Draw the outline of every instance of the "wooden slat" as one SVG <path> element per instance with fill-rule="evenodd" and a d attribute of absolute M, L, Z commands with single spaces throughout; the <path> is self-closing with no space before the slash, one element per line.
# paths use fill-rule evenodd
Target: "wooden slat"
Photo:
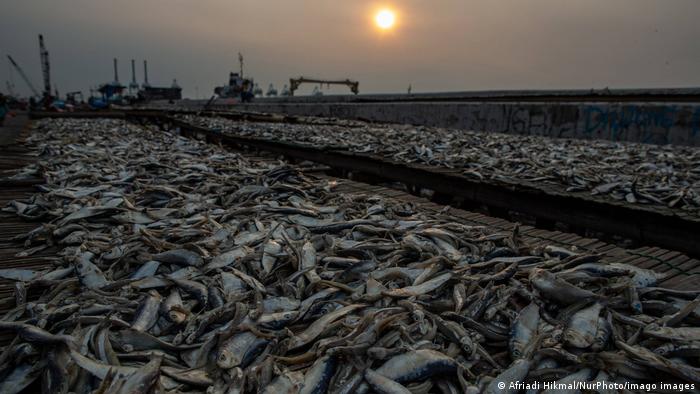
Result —
<path fill-rule="evenodd" d="M 680 253 L 671 251 L 662 250 L 659 252 L 652 255 L 658 259 L 655 261 L 653 265 L 648 266 L 644 268 L 646 268 L 655 270 L 659 272 L 664 272 L 668 271 L 673 268 L 669 263 L 672 260 L 680 255 Z"/>
<path fill-rule="evenodd" d="M 668 287 L 680 290 L 698 290 L 700 287 L 700 275 L 696 275 L 689 276 L 681 276 L 677 277 L 670 281 L 664 283 L 664 287 Z"/>

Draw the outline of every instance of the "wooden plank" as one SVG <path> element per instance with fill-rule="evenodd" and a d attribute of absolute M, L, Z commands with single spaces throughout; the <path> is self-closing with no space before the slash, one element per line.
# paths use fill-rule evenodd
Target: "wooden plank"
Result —
<path fill-rule="evenodd" d="M 681 290 L 698 290 L 700 287 L 700 275 L 696 275 L 688 276 L 678 277 L 673 280 L 664 283 L 663 286 L 666 287 Z"/>
<path fill-rule="evenodd" d="M 687 276 L 686 272 L 688 269 L 692 269 L 695 265 L 689 257 L 684 255 L 680 255 L 670 260 L 667 260 L 664 264 L 665 266 L 663 271 L 659 270 L 660 272 L 668 274 L 660 283 L 664 283 L 678 276 Z"/>
<path fill-rule="evenodd" d="M 576 241 L 576 245 L 587 249 L 592 245 L 599 241 L 598 240 L 593 238 L 583 238 L 583 239 L 577 242 Z"/>
<path fill-rule="evenodd" d="M 466 211 L 468 213 L 464 216 L 467 218 L 471 220 L 480 220 L 483 215 L 479 213 Z"/>
<path fill-rule="evenodd" d="M 532 231 L 527 234 L 532 237 L 539 238 L 543 238 L 546 234 L 544 230 L 540 229 L 536 229 Z"/>
<path fill-rule="evenodd" d="M 596 253 L 600 253 L 601 248 L 606 247 L 609 245 L 605 242 L 599 241 L 589 246 L 589 248 L 591 251 L 595 251 Z"/>
<path fill-rule="evenodd" d="M 605 246 L 601 246 L 598 250 L 599 253 L 609 254 L 617 248 L 618 247 L 612 244 L 606 244 Z"/>
<path fill-rule="evenodd" d="M 639 264 L 643 263 L 648 261 L 648 257 L 644 257 L 636 256 L 636 258 L 630 261 L 625 263 L 626 264 L 632 265 L 635 266 L 639 266 Z"/>
<path fill-rule="evenodd" d="M 668 261 L 681 255 L 681 252 L 675 251 L 665 251 L 667 252 L 660 256 L 659 257 L 659 258 L 665 261 Z"/>
<path fill-rule="evenodd" d="M 648 269 L 652 269 L 662 263 L 657 257 L 657 256 L 666 252 L 667 251 L 654 247 L 652 247 L 646 251 L 643 255 L 649 258 L 649 261 L 639 265 L 642 268 Z"/>
<path fill-rule="evenodd" d="M 689 273 L 691 272 L 695 272 L 700 265 L 700 261 L 696 259 L 690 259 L 679 266 L 679 269 L 681 269 Z"/>
<path fill-rule="evenodd" d="M 494 218 L 496 219 L 493 224 L 494 226 L 509 230 L 513 228 L 513 223 L 503 219 L 499 218 Z"/>
<path fill-rule="evenodd" d="M 639 256 L 635 254 L 630 253 L 630 251 L 625 251 L 624 255 L 620 256 L 617 256 L 616 260 L 614 262 L 625 264 L 629 264 L 629 262 L 630 262 L 638 258 L 639 258 Z"/>
<path fill-rule="evenodd" d="M 564 241 L 572 236 L 572 233 L 561 233 L 556 235 L 551 239 L 557 242 L 566 242 Z"/>
<path fill-rule="evenodd" d="M 520 228 L 521 231 L 524 232 L 530 231 L 536 229 L 535 227 L 528 225 L 521 225 Z"/>
<path fill-rule="evenodd" d="M 664 251 L 664 253 L 661 253 L 655 256 L 659 261 L 652 267 L 649 269 L 653 269 L 659 272 L 664 272 L 669 271 L 673 267 L 668 263 L 681 255 L 679 252 L 673 251 Z"/>

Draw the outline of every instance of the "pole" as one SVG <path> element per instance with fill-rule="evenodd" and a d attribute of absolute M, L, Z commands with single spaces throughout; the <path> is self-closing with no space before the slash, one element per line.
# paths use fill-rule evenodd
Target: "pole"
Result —
<path fill-rule="evenodd" d="M 149 86 L 148 77 L 148 73 L 147 62 L 148 61 L 144 60 L 144 86 Z"/>
<path fill-rule="evenodd" d="M 118 76 L 118 69 L 117 58 L 115 58 L 113 59 L 114 67 L 114 80 L 117 85 L 119 81 Z"/>

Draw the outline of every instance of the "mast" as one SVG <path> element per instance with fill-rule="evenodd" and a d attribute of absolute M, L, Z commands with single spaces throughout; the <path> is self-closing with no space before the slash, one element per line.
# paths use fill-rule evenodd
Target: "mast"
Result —
<path fill-rule="evenodd" d="M 117 58 L 115 58 L 113 59 L 114 67 L 114 80 L 115 84 L 119 84 L 118 71 L 118 63 Z"/>
<path fill-rule="evenodd" d="M 150 86 L 149 84 L 148 77 L 148 73 L 147 62 L 148 61 L 144 60 L 144 81 L 143 86 L 146 87 Z"/>
<path fill-rule="evenodd" d="M 50 66 L 49 59 L 49 54 L 45 47 L 44 42 L 43 35 L 40 34 L 39 37 L 40 55 L 42 70 L 43 79 L 44 87 L 44 95 L 48 97 L 51 96 Z"/>
<path fill-rule="evenodd" d="M 133 59 L 132 58 L 131 63 L 132 79 L 129 88 L 132 94 L 136 91 L 137 91 L 139 86 L 136 80 L 135 69 L 135 60 Z"/>

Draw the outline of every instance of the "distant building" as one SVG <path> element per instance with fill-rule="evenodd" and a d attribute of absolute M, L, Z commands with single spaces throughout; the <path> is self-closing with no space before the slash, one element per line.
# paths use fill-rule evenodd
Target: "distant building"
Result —
<path fill-rule="evenodd" d="M 182 88 L 177 85 L 176 80 L 171 87 L 161 87 L 143 86 L 139 93 L 139 98 L 146 101 L 155 100 L 180 100 L 182 97 Z"/>

